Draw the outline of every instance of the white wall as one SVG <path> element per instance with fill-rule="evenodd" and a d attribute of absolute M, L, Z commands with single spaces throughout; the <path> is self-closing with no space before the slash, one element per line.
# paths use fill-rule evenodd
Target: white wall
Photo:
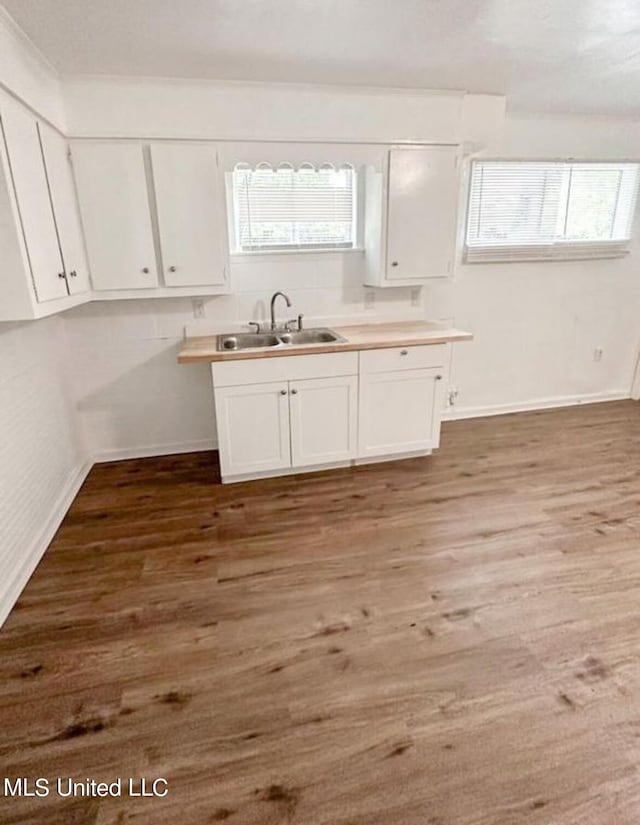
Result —
<path fill-rule="evenodd" d="M 0 4 L 0 86 L 34 109 L 43 117 L 59 128 L 65 129 L 64 109 L 59 78 L 40 53 Z"/>
<path fill-rule="evenodd" d="M 0 625 L 6 616 L 55 532 L 87 469 L 83 446 L 78 438 L 79 422 L 69 391 L 69 379 L 65 365 L 68 360 L 63 315 L 40 321 L 20 324 L 0 323 L 0 520 Z M 62 123 L 62 104 L 57 79 L 38 55 L 0 14 L 0 84 L 9 88 L 28 105 L 58 123 Z"/>
<path fill-rule="evenodd" d="M 127 78 L 67 79 L 64 89 L 69 134 L 74 137 L 185 138 L 228 140 L 277 140 L 383 142 L 483 143 L 501 129 L 505 103 L 504 96 L 421 90 L 250 83 Z"/>
<path fill-rule="evenodd" d="M 365 290 L 362 285 L 363 255 L 356 253 L 327 253 L 247 258 L 232 263 L 233 294 L 204 299 L 205 318 L 195 322 L 191 298 L 93 303 L 65 313 L 64 320 L 73 360 L 73 383 L 89 449 L 98 459 L 206 448 L 216 445 L 210 371 L 207 365 L 178 365 L 176 359 L 187 324 L 194 334 L 238 328 L 249 319 L 267 319 L 270 295 L 277 289 L 285 290 L 294 304 L 290 311 L 279 300 L 278 317 L 294 318 L 300 311 L 310 319 L 350 320 L 355 316 L 368 320 L 425 316 L 422 304 L 411 306 L 411 289 Z M 365 309 L 365 293 L 375 296 L 374 305 Z"/>
<path fill-rule="evenodd" d="M 453 278 L 431 282 L 421 293 L 422 306 L 414 307 L 410 289 L 364 291 L 357 255 L 282 256 L 276 259 L 236 260 L 232 266 L 234 295 L 205 300 L 205 321 L 194 323 L 190 300 L 140 301 L 93 304 L 66 313 L 63 320 L 74 362 L 73 385 L 91 454 L 103 457 L 196 448 L 214 443 L 208 368 L 178 366 L 174 361 L 185 324 L 193 330 L 230 326 L 265 315 L 268 296 L 278 287 L 289 291 L 296 309 L 311 318 L 378 318 L 423 316 L 450 320 L 476 334 L 474 342 L 455 347 L 452 383 L 459 391 L 454 416 L 627 395 L 630 389 L 638 345 L 635 321 L 639 299 L 634 271 L 639 249 L 625 260 L 464 266 L 459 255 Z M 485 145 L 484 156 L 635 158 L 640 129 L 637 121 L 549 116 L 508 116 L 503 124 L 504 99 L 496 96 L 260 84 L 95 78 L 65 81 L 63 91 L 70 134 L 80 137 L 102 136 L 234 140 L 373 142 L 424 140 L 462 143 L 468 153 Z M 602 361 L 592 360 L 595 347 L 603 349 Z M 367 308 L 366 295 L 375 294 L 374 308 Z"/>
<path fill-rule="evenodd" d="M 411 290 L 363 290 L 358 255 L 300 255 L 236 260 L 231 267 L 234 295 L 205 301 L 206 320 L 195 322 L 190 301 L 115 303 L 76 309 L 65 316 L 72 335 L 80 335 L 76 349 L 85 347 L 89 385 L 81 375 L 76 384 L 91 449 L 101 457 L 163 449 L 170 450 L 213 443 L 213 426 L 208 369 L 201 366 L 178 366 L 173 362 L 185 323 L 193 334 L 265 317 L 268 298 L 275 289 L 285 289 L 294 300 L 294 309 L 311 317 L 335 319 L 360 315 L 363 319 L 413 316 L 420 311 L 425 318 L 449 320 L 475 334 L 475 341 L 454 347 L 452 386 L 460 392 L 450 416 L 464 416 L 629 396 L 640 337 L 635 323 L 640 303 L 640 280 L 636 274 L 640 247 L 637 239 L 631 255 L 624 259 L 577 262 L 463 265 L 461 243 L 453 278 L 430 282 L 422 291 L 419 308 L 412 306 Z M 472 128 L 449 122 L 450 134 L 465 132 L 467 148 L 478 148 L 480 137 L 486 141 L 483 156 L 524 158 L 573 157 L 613 159 L 640 157 L 640 124 L 636 121 L 573 117 L 508 115 L 501 130 L 496 116 L 480 136 L 477 111 Z M 105 130 L 110 119 L 107 103 L 118 104 L 114 132 L 143 133 L 145 120 L 131 111 L 141 92 L 137 84 L 104 81 L 98 85 L 92 109 L 84 109 L 88 83 L 73 87 L 71 119 L 79 133 Z M 286 89 L 287 112 L 275 111 L 276 132 L 290 138 L 295 128 L 289 114 L 296 111 L 296 89 Z M 190 105 L 182 109 L 179 130 L 213 136 L 215 123 L 191 118 Z M 324 122 L 322 137 L 342 135 L 340 121 L 331 119 L 333 105 L 315 111 L 314 134 Z M 352 106 L 348 128 L 352 128 L 354 112 L 367 111 L 367 93 L 338 92 L 341 107 L 348 96 Z M 152 131 L 175 135 L 178 127 L 151 106 Z M 409 134 L 415 112 L 408 99 L 409 119 L 399 121 L 396 134 Z M 238 131 L 250 129 L 247 112 L 242 108 Z M 101 329 L 113 344 L 110 349 L 96 343 Z M 248 149 L 228 144 L 224 152 L 231 157 Z M 377 137 L 391 136 L 375 117 Z M 130 375 L 143 393 L 122 391 L 130 385 Z M 353 147 L 333 146 L 332 153 L 353 153 Z M 234 122 L 231 116 L 221 130 L 231 136 Z M 366 308 L 365 295 L 375 295 L 374 309 Z M 214 91 L 198 87 L 197 95 L 219 94 Z M 603 349 L 602 360 L 594 361 L 594 349 Z M 477 102 L 488 118 L 487 100 Z M 466 181 L 462 181 L 461 204 L 465 203 Z M 265 152 L 286 151 L 272 144 Z M 155 93 L 165 101 L 160 83 Z M 98 392 L 91 381 L 103 381 Z M 461 208 L 461 237 L 465 217 Z"/>
<path fill-rule="evenodd" d="M 137 301 L 85 306 L 67 314 L 65 322 L 76 356 L 74 384 L 89 448 L 99 458 L 201 448 L 215 443 L 210 372 L 205 366 L 177 366 L 176 356 L 186 323 L 205 332 L 214 325 L 223 330 L 251 319 L 266 318 L 269 298 L 275 290 L 285 289 L 294 303 L 291 317 L 302 311 L 308 318 L 350 319 L 363 313 L 365 319 L 424 317 L 420 294 L 417 306 L 412 305 L 411 289 L 363 290 L 363 256 L 355 252 L 234 259 L 231 269 L 233 295 L 205 300 L 205 321 L 195 324 L 190 300 Z M 381 164 L 385 149 L 374 142 L 418 140 L 476 145 L 501 131 L 504 97 L 418 91 L 306 87 L 293 85 L 109 79 L 70 80 L 64 85 L 70 133 L 76 137 L 173 138 L 203 138 L 219 140 L 222 167 L 229 170 L 238 160 L 307 160 Z M 374 306 L 365 308 L 365 294 L 375 296 Z M 285 140 L 296 140 L 296 146 L 286 146 Z"/>
<path fill-rule="evenodd" d="M 454 347 L 453 382 L 460 392 L 452 415 L 463 416 L 629 396 L 640 343 L 640 221 L 638 217 L 630 255 L 622 259 L 563 262 L 480 264 L 466 265 L 461 262 L 461 247 L 453 280 L 445 289 L 427 290 L 427 312 L 455 317 L 456 324 L 475 333 L 473 344 Z M 482 153 L 485 157 L 607 159 L 640 159 L 640 121 L 604 118 L 512 115 L 507 118 L 502 138 L 489 144 Z M 595 348 L 603 349 L 602 360 L 594 361 Z"/>
<path fill-rule="evenodd" d="M 64 363 L 67 355 L 62 316 L 23 324 L 0 324 L 0 518 L 0 624 L 42 555 L 65 513 L 86 472 L 74 406 L 71 401 Z"/>

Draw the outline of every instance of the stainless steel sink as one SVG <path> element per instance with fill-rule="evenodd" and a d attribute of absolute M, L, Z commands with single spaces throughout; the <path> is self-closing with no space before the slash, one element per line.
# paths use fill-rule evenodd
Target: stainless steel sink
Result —
<path fill-rule="evenodd" d="M 280 345 L 280 340 L 274 333 L 239 333 L 238 334 L 222 335 L 218 336 L 217 343 L 217 347 L 218 351 L 233 351 L 249 349 L 275 347 Z"/>
<path fill-rule="evenodd" d="M 317 344 L 342 342 L 346 340 L 329 328 L 312 328 L 307 330 L 297 331 L 281 331 L 250 333 L 243 333 L 219 335 L 217 339 L 217 351 L 237 351 L 249 349 L 276 348 L 284 348 L 292 346 L 312 345 Z"/>
<path fill-rule="evenodd" d="M 283 344 L 293 345 L 297 345 L 328 343 L 332 343 L 346 340 L 328 328 L 313 328 L 305 330 L 299 331 L 278 333 L 278 336 Z"/>

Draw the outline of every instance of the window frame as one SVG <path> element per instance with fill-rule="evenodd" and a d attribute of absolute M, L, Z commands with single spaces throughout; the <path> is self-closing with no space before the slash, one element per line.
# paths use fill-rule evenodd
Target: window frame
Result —
<path fill-rule="evenodd" d="M 364 251 L 364 176 L 360 165 L 345 161 L 343 165 L 352 167 L 355 182 L 353 194 L 353 225 L 354 237 L 352 246 L 305 246 L 285 245 L 248 249 L 243 249 L 239 245 L 235 207 L 233 176 L 237 166 L 242 165 L 240 161 L 225 172 L 225 190 L 228 234 L 229 242 L 229 254 L 234 259 L 270 257 L 298 255 L 340 255 L 357 253 L 361 255 Z M 290 163 L 287 160 L 273 165 L 274 170 L 281 165 Z M 297 171 L 301 163 L 292 164 Z M 315 168 L 319 168 L 323 164 L 314 164 Z"/>
<path fill-rule="evenodd" d="M 475 157 L 468 163 L 466 185 L 466 205 L 465 218 L 462 227 L 462 262 L 468 264 L 571 261 L 624 258 L 631 253 L 629 247 L 633 240 L 638 219 L 640 196 L 640 160 L 627 158 L 623 159 L 538 158 L 508 157 Z M 632 212 L 629 219 L 629 238 L 619 239 L 582 241 L 560 240 L 547 244 L 521 244 L 469 245 L 468 238 L 471 216 L 471 206 L 474 165 L 485 163 L 518 164 L 558 164 L 582 167 L 590 165 L 636 166 L 635 191 L 633 195 Z"/>

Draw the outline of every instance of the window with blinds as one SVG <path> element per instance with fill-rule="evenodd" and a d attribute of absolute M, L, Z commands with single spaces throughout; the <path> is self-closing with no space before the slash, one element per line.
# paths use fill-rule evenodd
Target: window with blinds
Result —
<path fill-rule="evenodd" d="M 232 177 L 235 247 L 237 252 L 319 249 L 348 249 L 356 246 L 356 171 L 350 166 L 336 168 L 329 164 L 316 168 L 311 165 L 302 165 L 297 169 L 287 163 L 276 168 L 261 163 L 255 169 L 240 164 L 233 170 Z"/>
<path fill-rule="evenodd" d="M 523 162 L 519 161 L 476 161 L 472 163 L 467 223 L 465 257 L 468 262 L 593 258 L 598 257 L 613 257 L 626 254 L 631 232 L 638 190 L 638 164 L 629 163 Z"/>

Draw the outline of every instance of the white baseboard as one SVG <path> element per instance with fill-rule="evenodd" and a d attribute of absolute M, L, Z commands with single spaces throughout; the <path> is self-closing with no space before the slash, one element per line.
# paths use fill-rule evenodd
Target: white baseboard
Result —
<path fill-rule="evenodd" d="M 385 454 L 373 456 L 358 457 L 354 461 L 354 465 L 361 466 L 378 463 L 386 463 L 396 461 L 400 461 L 408 459 L 429 456 L 434 452 L 431 448 L 426 450 L 412 451 L 400 453 Z"/>
<path fill-rule="evenodd" d="M 118 448 L 103 450 L 93 456 L 94 463 L 101 463 L 131 459 L 166 456 L 168 455 L 211 450 L 218 448 L 215 439 L 203 439 L 198 441 L 168 443 L 137 448 Z"/>
<path fill-rule="evenodd" d="M 443 414 L 443 420 L 455 420 L 509 414 L 520 412 L 559 408 L 571 406 L 629 399 L 631 393 L 627 390 L 616 390 L 599 393 L 539 399 L 508 404 L 490 405 L 475 407 L 455 407 L 447 409 Z"/>
<path fill-rule="evenodd" d="M 76 468 L 55 504 L 44 525 L 27 550 L 24 558 L 12 577 L 0 592 L 0 627 L 2 626 L 48 547 L 74 500 L 93 465 L 92 461 L 87 461 Z"/>

